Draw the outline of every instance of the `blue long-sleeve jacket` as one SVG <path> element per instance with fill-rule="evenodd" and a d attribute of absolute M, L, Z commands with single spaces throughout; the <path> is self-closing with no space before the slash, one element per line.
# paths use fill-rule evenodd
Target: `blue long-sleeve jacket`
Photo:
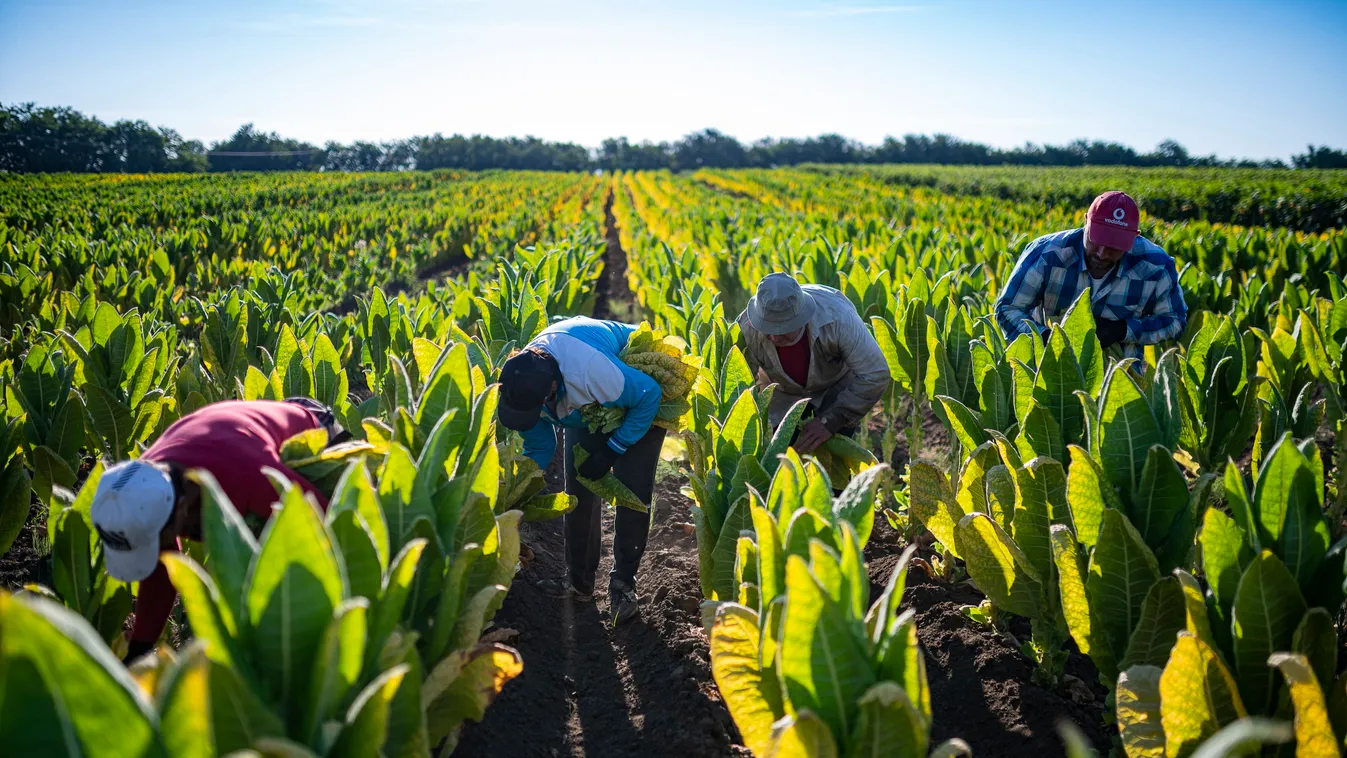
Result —
<path fill-rule="evenodd" d="M 663 392 L 653 377 L 626 365 L 618 357 L 636 327 L 617 322 L 575 317 L 553 324 L 528 344 L 546 353 L 557 361 L 563 380 L 558 392 L 555 415 L 545 408 L 538 424 L 523 433 L 524 453 L 544 469 L 549 465 L 556 448 L 555 426 L 584 427 L 579 409 L 594 401 L 606 406 L 626 409 L 625 421 L 608 439 L 608 446 L 620 455 L 646 434 L 657 415 Z"/>

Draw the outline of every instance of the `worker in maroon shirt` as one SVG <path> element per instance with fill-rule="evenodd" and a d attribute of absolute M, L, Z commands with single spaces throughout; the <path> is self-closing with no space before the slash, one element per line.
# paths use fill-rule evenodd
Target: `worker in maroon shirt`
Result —
<path fill-rule="evenodd" d="M 199 468 L 209 471 L 253 531 L 259 534 L 278 498 L 272 482 L 261 469 L 273 467 L 312 495 L 325 510 L 327 499 L 308 482 L 281 463 L 280 450 L 286 439 L 313 428 L 328 427 L 330 440 L 344 434 L 334 422 L 331 412 L 315 401 L 301 398 L 283 401 L 229 401 L 209 405 L 178 420 L 137 460 L 116 463 L 105 470 L 97 486 L 91 508 L 92 520 L 101 539 L 106 570 L 118 580 L 140 582 L 127 662 L 152 649 L 161 635 L 177 596 L 159 556 L 161 551 L 181 549 L 181 538 L 201 540 L 201 495 L 199 486 L 183 476 L 188 470 Z"/>
<path fill-rule="evenodd" d="M 846 296 L 836 289 L 814 284 L 799 285 L 791 275 L 776 272 L 763 278 L 744 312 L 738 318 L 745 356 L 761 387 L 773 382 L 778 385 L 768 412 L 773 429 L 779 426 L 789 408 L 802 398 L 808 398 L 807 419 L 792 446 L 801 453 L 810 453 L 834 434 L 852 435 L 864 417 L 880 400 L 892 382 L 887 362 L 874 337 Z"/>

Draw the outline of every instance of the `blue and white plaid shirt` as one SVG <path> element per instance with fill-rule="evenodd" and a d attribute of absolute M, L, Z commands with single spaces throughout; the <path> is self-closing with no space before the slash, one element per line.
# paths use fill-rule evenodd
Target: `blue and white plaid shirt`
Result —
<path fill-rule="evenodd" d="M 1092 291 L 1092 311 L 1095 317 L 1126 321 L 1127 333 L 1121 346 L 1124 357 L 1143 358 L 1144 346 L 1175 338 L 1186 328 L 1187 310 L 1179 284 L 1174 260 L 1161 247 L 1138 235 L 1132 248 L 1106 276 L 1096 291 Z M 1025 248 L 995 306 L 996 321 L 1008 341 L 1023 333 L 1039 333 L 1050 319 L 1059 320 L 1084 290 L 1093 285 L 1085 261 L 1083 227 L 1039 237 Z"/>

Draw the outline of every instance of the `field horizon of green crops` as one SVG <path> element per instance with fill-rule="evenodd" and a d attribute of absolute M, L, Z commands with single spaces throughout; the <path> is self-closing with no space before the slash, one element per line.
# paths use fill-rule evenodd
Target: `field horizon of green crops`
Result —
<path fill-rule="evenodd" d="M 499 365 L 556 318 L 613 311 L 614 275 L 624 268 L 635 314 L 697 363 L 681 431 L 710 668 L 745 748 L 757 755 L 927 754 L 938 717 L 913 614 L 901 606 L 909 566 L 943 583 L 970 581 L 986 600 L 967 609 L 968 621 L 1007 636 L 1014 617 L 1034 686 L 1060 691 L 1069 654 L 1088 657 L 1116 709 L 1108 715 L 1125 755 L 1181 754 L 1230 742 L 1295 743 L 1299 755 L 1339 754 L 1347 736 L 1347 679 L 1336 670 L 1347 553 L 1347 284 L 1346 180 L 1306 175 L 1159 172 L 868 167 L 611 173 L 465 172 L 195 176 L 0 176 L 0 402 L 0 548 L 9 551 L 20 533 L 43 535 L 46 583 L 0 593 L 0 737 L 24 754 L 211 755 L 246 749 L 289 755 L 444 755 L 530 661 L 510 645 L 482 640 L 521 566 L 520 522 L 556 518 L 571 506 L 495 419 Z M 202 550 L 166 557 L 195 640 L 121 668 L 132 588 L 106 575 L 87 509 L 104 463 L 136 455 L 176 419 L 211 401 L 297 396 L 328 403 L 358 443 L 328 455 L 321 440 L 295 441 L 296 466 L 333 495 L 325 514 L 291 487 L 260 542 L 231 529 L 207 530 Z M 1103 354 L 1087 305 L 1072 308 L 1046 339 L 1004 339 L 990 311 L 1023 246 L 1037 235 L 1077 226 L 1091 194 L 1106 185 L 1138 194 L 1145 234 L 1175 256 L 1189 311 L 1188 330 L 1172 343 L 1148 348 L 1142 372 Z M 765 420 L 769 390 L 754 386 L 732 322 L 762 277 L 776 270 L 843 291 L 876 335 L 895 381 L 860 433 L 860 454 L 798 456 Z M 930 551 L 905 553 L 874 598 L 865 566 L 877 520 Z M 304 568 L 322 585 L 294 597 L 247 579 Z M 278 602 L 305 623 L 281 627 L 248 609 Z M 228 498 L 214 494 L 211 518 L 233 524 Z M 941 756 L 967 752 L 957 739 L 933 748 Z M 275 657 L 270 637 L 303 654 Z M 943 428 L 947 442 L 927 438 L 928 421 Z"/>

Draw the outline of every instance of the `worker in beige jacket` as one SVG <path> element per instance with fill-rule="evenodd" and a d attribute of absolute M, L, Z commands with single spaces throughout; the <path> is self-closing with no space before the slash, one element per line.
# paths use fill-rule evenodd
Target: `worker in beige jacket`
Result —
<path fill-rule="evenodd" d="M 760 386 L 778 383 L 769 411 L 771 425 L 776 429 L 791 406 L 803 397 L 811 399 L 806 419 L 793 445 L 799 453 L 810 453 L 834 434 L 854 435 L 858 425 L 890 386 L 891 378 L 887 363 L 874 337 L 844 294 L 830 287 L 808 284 L 801 286 L 788 274 L 774 273 L 763 278 L 744 312 L 738 318 L 745 356 Z"/>

